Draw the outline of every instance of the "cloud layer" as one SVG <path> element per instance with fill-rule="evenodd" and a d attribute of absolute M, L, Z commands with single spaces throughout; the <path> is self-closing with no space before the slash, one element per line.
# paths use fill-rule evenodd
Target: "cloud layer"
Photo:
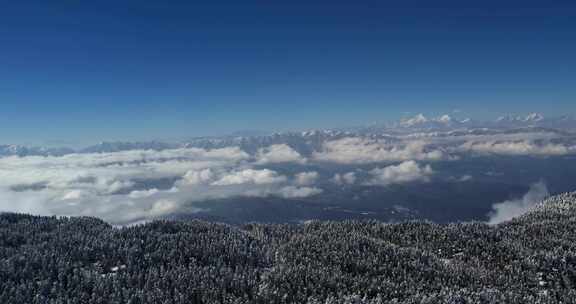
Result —
<path fill-rule="evenodd" d="M 62 156 L 48 156 L 8 157 L 0 158 L 0 211 L 6 211 L 50 215 L 72 215 L 95 216 L 116 224 L 125 224 L 154 218 L 182 211 L 191 212 L 199 211 L 193 207 L 193 202 L 239 197 L 258 197 L 275 196 L 287 199 L 300 199 L 318 195 L 325 191 L 318 185 L 331 181 L 343 185 L 356 185 L 359 179 L 353 171 L 331 176 L 322 177 L 317 171 L 307 170 L 286 174 L 264 166 L 270 164 L 289 163 L 302 165 L 308 161 L 298 153 L 286 145 L 272 145 L 251 155 L 235 147 L 209 150 L 194 148 L 171 149 L 162 151 L 142 150 L 102 153 L 69 154 Z M 432 173 L 430 166 L 419 165 L 414 161 L 405 161 L 397 165 L 392 165 L 370 171 L 358 170 L 371 180 L 361 184 L 376 186 L 418 181 L 425 181 Z"/>
<path fill-rule="evenodd" d="M 463 144 L 458 148 L 464 152 L 473 152 L 483 154 L 517 155 L 549 156 L 566 155 L 576 152 L 576 151 L 573 147 L 560 144 L 546 143 L 539 144 L 533 141 L 527 140 L 523 140 L 519 141 L 470 141 Z"/>
<path fill-rule="evenodd" d="M 190 148 L 159 151 L 147 151 L 139 150 L 109 153 L 71 154 L 59 157 L 50 156 L 10 157 L 0 158 L 0 210 L 41 214 L 76 215 L 98 216 L 113 223 L 125 223 L 169 214 L 187 206 L 190 202 L 239 196 L 265 196 L 274 195 L 287 198 L 301 198 L 321 193 L 321 189 L 304 186 L 314 184 L 315 175 L 308 171 L 289 177 L 267 168 L 254 168 L 255 164 L 261 164 L 259 155 L 253 157 L 238 148 L 229 148 L 209 150 Z M 268 161 L 275 161 L 280 159 L 269 155 L 278 149 L 273 147 L 266 153 Z M 279 153 L 284 157 L 291 154 Z M 292 156 L 292 161 L 300 161 Z"/>
<path fill-rule="evenodd" d="M 332 162 L 343 164 L 358 164 L 401 161 L 412 160 L 441 160 L 447 156 L 440 150 L 430 148 L 424 141 L 418 140 L 396 143 L 387 142 L 382 140 L 376 140 L 357 137 L 349 137 L 323 143 L 322 151 L 313 153 L 313 158 L 318 161 Z"/>
<path fill-rule="evenodd" d="M 14 156 L 0 157 L 0 211 L 7 211 L 49 215 L 77 215 L 96 216 L 113 223 L 121 224 L 150 219 L 182 211 L 195 212 L 193 202 L 240 197 L 260 197 L 273 196 L 295 200 L 316 196 L 334 188 L 353 189 L 357 187 L 387 187 L 394 184 L 428 182 L 444 167 L 436 164 L 445 161 L 453 162 L 469 156 L 509 155 L 548 157 L 576 154 L 575 141 L 552 132 L 536 131 L 519 131 L 499 133 L 484 129 L 471 132 L 461 131 L 416 133 L 372 136 L 347 133 L 310 133 L 292 136 L 285 140 L 258 142 L 243 151 L 239 145 L 210 149 L 188 147 L 144 150 L 140 149 L 95 153 L 71 153 L 58 156 Z M 547 191 L 538 184 L 523 199 L 495 204 L 491 222 L 499 222 L 523 212 Z M 467 182 L 477 180 L 468 175 L 453 177 L 450 172 L 442 172 L 451 176 L 451 182 Z M 444 123 L 449 120 L 445 117 L 437 120 Z"/>

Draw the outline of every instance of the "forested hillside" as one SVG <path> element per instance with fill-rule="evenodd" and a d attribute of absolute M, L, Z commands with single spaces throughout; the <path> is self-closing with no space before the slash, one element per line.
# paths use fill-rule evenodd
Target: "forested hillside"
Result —
<path fill-rule="evenodd" d="M 127 228 L 115 228 L 100 220 L 92 218 L 61 218 L 11 214 L 0 214 L 0 303 L 292 303 L 576 303 L 576 192 L 551 197 L 526 215 L 497 227 L 479 223 L 441 225 L 423 222 L 388 224 L 376 221 L 312 222 L 301 225 L 278 225 L 252 224 L 240 227 L 198 221 L 186 222 L 159 221 Z"/>

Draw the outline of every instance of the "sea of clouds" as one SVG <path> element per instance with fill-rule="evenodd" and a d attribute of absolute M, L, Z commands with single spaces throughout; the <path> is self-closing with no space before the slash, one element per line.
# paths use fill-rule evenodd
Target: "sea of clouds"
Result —
<path fill-rule="evenodd" d="M 327 191 L 321 187 L 326 183 L 343 186 L 350 185 L 381 187 L 404 183 L 426 183 L 436 175 L 435 163 L 443 161 L 456 162 L 463 157 L 494 155 L 542 157 L 575 154 L 576 148 L 569 144 L 557 141 L 549 134 L 540 132 L 517 135 L 473 135 L 442 137 L 405 136 L 392 141 L 358 136 L 351 136 L 326 141 L 311 153 L 304 154 L 286 144 L 276 144 L 260 148 L 251 154 L 235 146 L 215 149 L 183 148 L 160 150 L 133 150 L 104 153 L 73 153 L 60 156 L 11 156 L 0 158 L 0 211 L 19 212 L 46 215 L 95 216 L 115 224 L 128 224 L 178 213 L 199 211 L 191 203 L 236 197 L 262 197 L 275 196 L 290 200 L 317 196 Z M 509 209 L 524 210 L 525 203 L 509 202 L 495 207 L 493 222 L 498 222 Z M 322 176 L 313 169 L 318 165 L 342 166 L 342 171 L 331 176 Z M 295 168 L 289 175 L 274 169 L 278 164 Z M 454 177 L 453 181 L 470 181 L 472 176 Z"/>

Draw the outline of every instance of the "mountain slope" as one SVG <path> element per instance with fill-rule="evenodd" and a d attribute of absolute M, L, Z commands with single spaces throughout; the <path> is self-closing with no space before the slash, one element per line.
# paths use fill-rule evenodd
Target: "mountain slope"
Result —
<path fill-rule="evenodd" d="M 119 229 L 93 218 L 62 218 L 9 214 L 0 215 L 0 303 L 439 303 L 574 303 L 576 282 L 576 192 L 549 198 L 527 215 L 495 227 L 480 223 L 442 225 L 423 222 L 388 224 L 375 221 L 313 222 L 302 225 L 275 225 L 251 224 L 241 228 L 199 221 L 185 222 L 160 221 L 132 227 Z"/>

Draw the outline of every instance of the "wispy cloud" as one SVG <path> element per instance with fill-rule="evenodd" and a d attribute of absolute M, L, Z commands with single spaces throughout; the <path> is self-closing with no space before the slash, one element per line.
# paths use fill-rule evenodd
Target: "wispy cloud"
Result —
<path fill-rule="evenodd" d="M 493 205 L 493 211 L 490 215 L 489 224 L 496 224 L 501 223 L 522 215 L 530 210 L 535 205 L 545 199 L 549 194 L 546 184 L 542 181 L 531 185 L 529 191 L 520 198 L 510 200 L 499 203 Z"/>
<path fill-rule="evenodd" d="M 557 155 L 567 155 L 576 152 L 576 147 L 567 146 L 562 144 L 544 143 L 539 143 L 527 140 L 522 140 L 520 141 L 470 141 L 463 144 L 458 148 L 460 151 L 484 154 L 516 155 L 552 156 Z"/>
<path fill-rule="evenodd" d="M 358 137 L 348 137 L 339 140 L 329 141 L 323 144 L 322 150 L 314 153 L 313 158 L 317 161 L 333 162 L 344 164 L 359 164 L 368 163 L 389 162 L 411 160 L 440 160 L 447 156 L 441 150 L 430 148 L 424 141 L 416 140 L 394 143 L 381 140 L 375 140 Z"/>

